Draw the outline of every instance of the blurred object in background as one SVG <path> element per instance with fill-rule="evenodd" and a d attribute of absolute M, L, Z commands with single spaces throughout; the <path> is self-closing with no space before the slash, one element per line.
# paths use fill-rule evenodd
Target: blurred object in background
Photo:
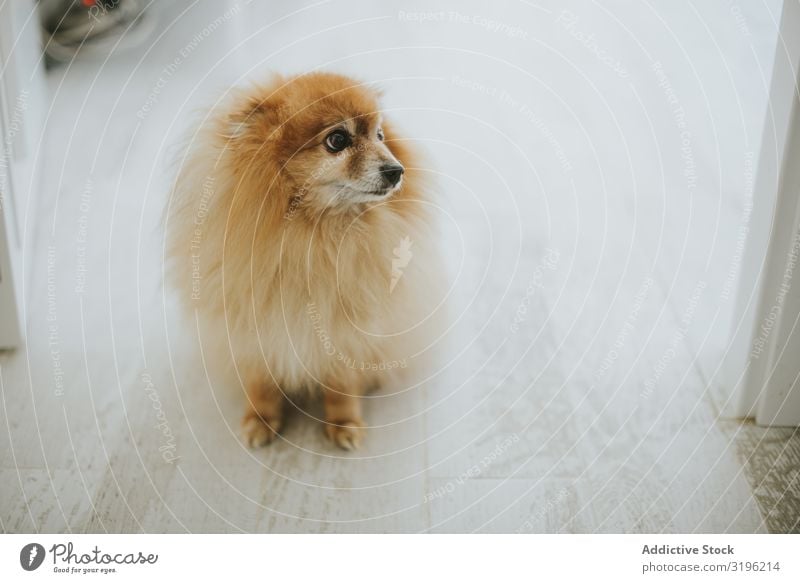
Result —
<path fill-rule="evenodd" d="M 24 218 L 37 194 L 40 178 L 36 165 L 49 98 L 45 82 L 41 56 L 41 40 L 36 11 L 38 4 L 25 0 L 0 0 L 0 350 L 18 347 L 24 334 L 18 300 L 23 297 L 22 262 L 25 230 Z"/>
<path fill-rule="evenodd" d="M 41 0 L 39 4 L 45 42 L 45 51 L 49 62 L 69 62 L 78 55 L 107 55 L 112 52 L 119 52 L 140 46 L 150 38 L 155 28 L 155 19 L 142 0 Z"/>

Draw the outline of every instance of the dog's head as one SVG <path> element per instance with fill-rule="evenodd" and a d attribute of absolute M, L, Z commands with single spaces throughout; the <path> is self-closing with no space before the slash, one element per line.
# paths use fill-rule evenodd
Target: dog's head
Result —
<path fill-rule="evenodd" d="M 255 94 L 249 94 L 243 107 L 231 116 L 232 140 L 245 144 L 250 165 L 271 165 L 273 185 L 263 185 L 270 190 L 288 191 L 289 196 L 315 209 L 343 209 L 354 208 L 361 204 L 385 200 L 401 188 L 405 169 L 397 154 L 403 149 L 396 143 L 379 110 L 377 91 L 346 77 L 327 73 L 314 73 L 287 79 L 279 79 Z"/>

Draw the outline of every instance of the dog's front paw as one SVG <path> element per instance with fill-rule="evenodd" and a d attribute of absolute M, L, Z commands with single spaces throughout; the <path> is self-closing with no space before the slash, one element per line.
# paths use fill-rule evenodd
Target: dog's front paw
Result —
<path fill-rule="evenodd" d="M 242 432 L 244 441 L 248 446 L 253 448 L 265 446 L 273 441 L 276 437 L 280 429 L 281 421 L 279 418 L 269 419 L 265 419 L 254 412 L 248 412 L 244 417 L 242 421 Z"/>
<path fill-rule="evenodd" d="M 351 451 L 357 449 L 360 445 L 363 439 L 364 433 L 364 423 L 360 420 L 350 420 L 337 423 L 328 421 L 325 428 L 328 438 L 336 445 L 345 450 Z"/>

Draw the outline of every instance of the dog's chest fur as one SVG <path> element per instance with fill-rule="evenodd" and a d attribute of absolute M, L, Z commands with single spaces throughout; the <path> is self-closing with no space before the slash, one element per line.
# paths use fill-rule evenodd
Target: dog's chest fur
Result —
<path fill-rule="evenodd" d="M 354 223 L 338 229 L 322 227 L 309 231 L 298 225 L 296 232 L 282 234 L 280 244 L 268 251 L 276 262 L 268 285 L 263 289 L 254 289 L 255 324 L 264 349 L 263 358 L 273 373 L 290 384 L 300 385 L 342 366 L 360 369 L 387 362 L 397 362 L 408 356 L 399 347 L 404 345 L 401 332 L 411 327 L 418 316 L 417 293 L 424 285 L 423 273 L 413 261 L 414 253 L 424 254 L 426 243 L 419 228 L 400 215 L 388 211 L 368 223 Z"/>

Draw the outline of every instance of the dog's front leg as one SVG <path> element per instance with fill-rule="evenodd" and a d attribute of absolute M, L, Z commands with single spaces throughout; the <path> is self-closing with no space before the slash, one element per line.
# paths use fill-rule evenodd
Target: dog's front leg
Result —
<path fill-rule="evenodd" d="M 360 387 L 352 383 L 328 382 L 323 388 L 323 392 L 325 415 L 325 431 L 331 441 L 345 450 L 353 450 L 359 446 L 363 438 L 365 424 L 361 414 Z"/>
<path fill-rule="evenodd" d="M 261 380 L 249 382 L 247 389 L 248 406 L 242 421 L 242 429 L 245 442 L 251 447 L 258 447 L 263 446 L 273 441 L 282 427 L 283 421 L 284 396 L 280 388 L 272 382 Z"/>

